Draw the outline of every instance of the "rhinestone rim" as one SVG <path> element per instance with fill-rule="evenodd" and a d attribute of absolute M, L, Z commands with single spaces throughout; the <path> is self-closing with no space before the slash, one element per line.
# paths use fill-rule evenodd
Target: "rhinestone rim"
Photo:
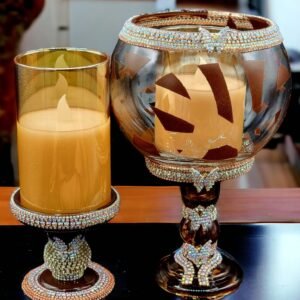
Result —
<path fill-rule="evenodd" d="M 93 211 L 83 213 L 75 214 L 59 214 L 46 214 L 29 210 L 21 206 L 18 200 L 20 191 L 20 188 L 16 189 L 12 194 L 10 200 L 10 208 L 13 215 L 22 223 L 35 227 L 48 230 L 80 230 L 106 222 L 113 218 L 119 212 L 120 206 L 120 198 L 119 194 L 116 189 L 112 187 L 111 189 L 113 194 L 115 195 L 115 199 L 113 201 L 109 206 Z"/>
<path fill-rule="evenodd" d="M 229 52 L 234 53 L 255 51 L 270 48 L 282 43 L 283 39 L 278 27 L 274 22 L 267 18 L 246 14 L 227 12 L 196 10 L 175 10 L 172 11 L 138 15 L 132 17 L 126 21 L 119 35 L 119 39 L 129 44 L 159 50 L 171 50 L 175 51 L 188 50 L 198 50 L 209 52 Z M 175 26 L 178 25 L 200 25 L 198 32 L 170 31 L 158 28 L 162 26 Z M 202 26 L 210 26 L 224 28 L 217 33 L 211 33 Z M 251 21 L 262 22 L 266 24 L 266 27 L 254 30 Z M 227 26 L 228 21 L 232 19 L 240 25 L 240 29 L 234 29 Z M 207 13 L 206 18 L 200 16 L 203 12 Z"/>
<path fill-rule="evenodd" d="M 201 165 L 183 165 L 179 163 L 169 163 L 158 161 L 149 157 L 145 157 L 146 166 L 150 172 L 155 176 L 162 179 L 171 181 L 189 183 L 194 183 L 195 180 L 194 175 L 194 170 L 198 170 L 205 178 L 210 172 L 216 168 L 215 166 Z M 251 156 L 251 158 L 236 162 L 228 164 L 222 164 L 222 166 L 219 166 L 217 172 L 217 181 L 227 180 L 236 178 L 248 172 L 252 168 L 255 158 Z"/>
<path fill-rule="evenodd" d="M 49 290 L 42 286 L 39 282 L 39 277 L 41 273 L 47 269 L 44 264 L 32 270 L 26 274 L 23 280 L 22 285 L 22 289 L 25 294 L 32 299 L 39 300 L 48 300 L 59 299 L 69 300 L 67 299 L 78 300 L 87 299 L 91 300 L 102 299 L 106 297 L 113 289 L 115 285 L 115 280 L 113 275 L 105 268 L 98 264 L 94 262 L 89 262 L 89 268 L 93 269 L 98 275 L 98 279 L 94 285 L 86 289 L 79 291 L 70 292 L 56 291 Z"/>

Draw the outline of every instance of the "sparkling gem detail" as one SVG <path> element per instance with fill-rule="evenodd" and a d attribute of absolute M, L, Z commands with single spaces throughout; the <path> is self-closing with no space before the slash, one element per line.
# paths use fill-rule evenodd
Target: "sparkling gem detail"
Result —
<path fill-rule="evenodd" d="M 200 227 L 202 224 L 203 229 L 206 230 L 211 226 L 213 221 L 217 220 L 217 210 L 215 206 L 211 205 L 207 207 L 206 208 L 200 205 L 193 209 L 183 206 L 183 217 L 191 221 L 191 229 L 195 231 L 197 231 Z"/>
<path fill-rule="evenodd" d="M 145 157 L 146 166 L 153 175 L 165 180 L 168 180 L 177 182 L 194 183 L 195 181 L 195 172 L 192 170 L 198 170 L 204 177 L 217 167 L 215 167 L 203 164 L 195 165 L 184 165 L 179 162 L 177 164 L 173 162 L 169 163 L 159 161 L 149 157 Z M 251 168 L 254 162 L 254 157 L 241 161 L 237 161 L 233 163 L 226 164 L 222 164 L 218 167 L 217 174 L 214 175 L 218 177 L 217 181 L 221 181 L 226 180 L 233 179 L 242 175 L 248 172 Z"/>
<path fill-rule="evenodd" d="M 202 175 L 201 175 L 200 171 L 194 168 L 192 168 L 193 179 L 194 185 L 196 188 L 198 193 L 201 192 L 204 187 L 205 187 L 206 191 L 209 191 L 218 180 L 219 178 L 219 171 L 218 173 L 219 168 L 218 167 L 211 170 L 208 174 Z"/>
<path fill-rule="evenodd" d="M 76 280 L 82 277 L 87 267 L 91 260 L 91 250 L 88 244 L 85 239 L 82 235 L 78 235 L 67 245 L 64 241 L 56 237 L 49 239 L 44 249 L 44 261 L 46 266 L 51 272 L 53 277 L 57 279 L 57 280 L 70 281 Z"/>
<path fill-rule="evenodd" d="M 39 279 L 40 274 L 47 269 L 45 265 L 40 266 L 34 269 L 27 273 L 22 283 L 22 288 L 24 292 L 29 298 L 37 300 L 54 300 L 52 299 L 61 300 L 95 300 L 104 298 L 112 291 L 115 284 L 114 276 L 107 270 L 98 264 L 93 262 L 89 262 L 89 268 L 93 269 L 98 275 L 98 279 L 94 285 L 89 288 L 82 290 L 76 290 L 72 292 L 54 291 L 46 288 L 40 284 Z"/>
<path fill-rule="evenodd" d="M 177 263 L 184 269 L 184 272 L 181 281 L 181 285 L 187 285 L 192 284 L 195 274 L 195 269 L 197 269 L 197 277 L 199 286 L 205 287 L 209 286 L 209 276 L 214 268 L 215 269 L 222 261 L 222 257 L 220 253 L 216 249 L 218 243 L 214 243 L 210 240 L 203 245 L 204 246 L 196 247 L 188 243 L 184 243 L 180 249 L 175 252 L 174 258 Z"/>
<path fill-rule="evenodd" d="M 120 198 L 118 192 L 112 187 L 112 192 L 116 194 L 116 198 L 108 207 L 97 209 L 99 210 L 83 213 L 78 214 L 54 215 L 49 215 L 33 211 L 28 210 L 21 206 L 17 200 L 20 189 L 15 190 L 11 197 L 10 201 L 10 205 L 11 211 L 16 218 L 21 222 L 31 226 L 49 230 L 72 230 L 83 229 L 99 224 L 109 221 L 111 219 L 118 213 L 120 205 Z"/>
<path fill-rule="evenodd" d="M 211 52 L 232 52 L 230 53 L 255 51 L 272 47 L 281 44 L 283 39 L 277 25 L 269 19 L 261 17 L 238 13 L 234 13 L 209 11 L 207 17 L 203 18 L 196 10 L 173 11 L 162 13 L 158 13 L 135 16 L 126 21 L 119 35 L 119 39 L 127 43 L 152 49 L 167 50 L 197 50 Z M 179 25 L 200 25 L 197 32 L 172 31 L 162 28 L 168 26 L 176 26 Z M 251 20 L 265 23 L 265 28 L 254 29 Z M 205 26 L 211 26 L 224 27 L 218 32 L 210 32 L 203 27 Z M 229 19 L 234 20 L 234 23 L 238 25 L 238 29 L 227 27 Z"/>

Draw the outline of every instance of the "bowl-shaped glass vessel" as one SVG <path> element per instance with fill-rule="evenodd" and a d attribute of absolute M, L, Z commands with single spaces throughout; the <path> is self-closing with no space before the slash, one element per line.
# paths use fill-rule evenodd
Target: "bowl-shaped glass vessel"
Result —
<path fill-rule="evenodd" d="M 242 281 L 242 270 L 231 256 L 217 247 L 219 232 L 216 205 L 220 190 L 220 181 L 239 176 L 251 169 L 255 155 L 268 141 L 278 128 L 287 108 L 287 104 L 291 91 L 291 76 L 287 57 L 278 28 L 271 20 L 255 16 L 202 10 L 200 11 L 180 11 L 150 14 L 133 17 L 126 22 L 119 36 L 119 40 L 112 57 L 111 92 L 113 109 L 122 130 L 135 147 L 145 156 L 147 166 L 154 175 L 163 179 L 181 182 L 181 192 L 183 203 L 183 217 L 179 228 L 184 244 L 172 254 L 162 258 L 156 278 L 159 285 L 168 292 L 191 299 L 220 299 L 236 290 Z"/>
<path fill-rule="evenodd" d="M 127 22 L 122 30 L 112 58 L 112 74 L 111 91 L 113 110 L 127 138 L 148 158 L 164 164 L 210 166 L 231 165 L 253 157 L 268 141 L 278 128 L 285 113 L 291 89 L 290 71 L 287 57 L 278 28 L 269 20 L 257 17 L 233 14 L 199 11 L 183 11 L 134 17 Z"/>

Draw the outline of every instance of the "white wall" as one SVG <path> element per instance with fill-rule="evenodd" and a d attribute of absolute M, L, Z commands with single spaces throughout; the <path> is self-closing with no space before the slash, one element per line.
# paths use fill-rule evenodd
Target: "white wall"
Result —
<path fill-rule="evenodd" d="M 48 47 L 62 46 L 68 44 L 68 34 L 59 31 L 59 26 L 62 25 L 63 26 L 68 25 L 68 0 L 46 0 L 45 5 L 41 13 L 31 26 L 25 33 L 22 39 L 20 46 L 20 50 L 21 52 L 33 49 Z"/>
<path fill-rule="evenodd" d="M 89 48 L 106 52 L 111 54 L 117 41 L 118 35 L 125 21 L 131 16 L 145 12 L 151 12 L 158 8 L 158 4 L 153 0 L 63 0 L 46 0 L 43 11 L 26 32 L 23 37 L 20 47 L 20 52 L 38 48 L 68 46 Z M 168 1 L 164 3 L 164 7 L 171 5 L 174 1 Z"/>
<path fill-rule="evenodd" d="M 25 34 L 20 47 L 20 51 L 45 47 L 68 46 L 92 48 L 111 53 L 116 42 L 118 34 L 127 18 L 140 13 L 153 11 L 157 9 L 171 8 L 175 8 L 175 0 L 68 0 L 46 0 L 44 10 Z M 299 1 L 293 0 L 262 0 L 264 5 L 264 12 L 266 16 L 274 20 L 279 26 L 284 38 L 286 47 L 296 49 L 300 51 L 300 5 Z M 68 28 L 68 30 L 59 30 L 60 26 Z M 242 4 L 246 0 L 240 0 Z"/>
<path fill-rule="evenodd" d="M 131 16 L 146 12 L 151 12 L 155 10 L 155 1 L 135 0 L 128 1 L 106 0 L 71 0 L 70 3 L 70 46 L 79 47 L 84 47 L 102 51 L 111 54 L 117 41 L 119 33 L 125 21 Z"/>
<path fill-rule="evenodd" d="M 287 48 L 295 49 L 300 51 L 300 2 L 296 0 L 264 0 L 264 5 L 265 5 L 264 9 L 266 17 L 270 18 L 278 24 L 281 32 L 284 38 L 284 43 Z"/>

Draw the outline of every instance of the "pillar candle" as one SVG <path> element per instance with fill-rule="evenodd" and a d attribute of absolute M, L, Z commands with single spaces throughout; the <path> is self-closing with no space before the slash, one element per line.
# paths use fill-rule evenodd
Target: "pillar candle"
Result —
<path fill-rule="evenodd" d="M 17 124 L 21 201 L 22 205 L 33 210 L 45 213 L 78 213 L 96 209 L 105 206 L 110 200 L 111 189 L 110 166 L 110 120 L 105 113 L 86 108 L 69 107 L 67 98 L 65 94 L 59 101 L 57 107 L 26 112 L 20 116 Z M 33 105 L 38 102 L 41 93 L 37 93 L 27 100 Z M 79 92 L 80 88 L 75 88 L 77 96 L 83 94 L 89 97 L 97 97 L 86 91 Z M 70 89 L 68 94 L 72 95 L 72 88 Z"/>
<path fill-rule="evenodd" d="M 155 117 L 155 144 L 158 150 L 166 155 L 171 154 L 171 155 L 182 156 L 201 159 L 206 154 L 208 150 L 228 145 L 240 151 L 242 145 L 242 141 L 244 114 L 244 105 L 246 89 L 244 82 L 238 79 L 229 77 L 225 77 L 225 79 L 231 100 L 233 119 L 232 123 L 218 114 L 217 105 L 212 91 L 209 84 L 199 70 L 195 74 L 187 74 L 176 75 L 186 89 L 191 99 L 189 99 L 156 84 L 156 102 L 155 106 L 161 110 L 186 121 L 194 125 L 194 131 L 191 133 L 186 133 L 174 132 L 166 130 L 158 118 L 159 117 Z"/>

